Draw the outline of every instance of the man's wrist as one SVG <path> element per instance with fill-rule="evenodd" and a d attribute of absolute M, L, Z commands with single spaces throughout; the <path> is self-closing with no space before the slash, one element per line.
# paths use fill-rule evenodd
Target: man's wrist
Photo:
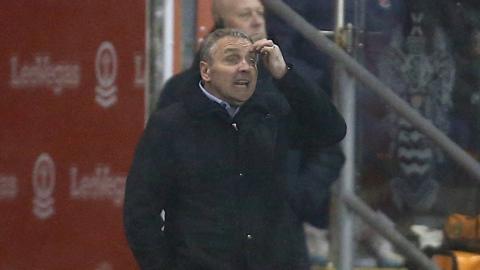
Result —
<path fill-rule="evenodd" d="M 285 63 L 285 65 L 283 67 L 281 72 L 279 72 L 277 76 L 274 76 L 275 79 L 279 80 L 285 77 L 285 76 L 291 68 L 291 65 L 287 63 Z"/>

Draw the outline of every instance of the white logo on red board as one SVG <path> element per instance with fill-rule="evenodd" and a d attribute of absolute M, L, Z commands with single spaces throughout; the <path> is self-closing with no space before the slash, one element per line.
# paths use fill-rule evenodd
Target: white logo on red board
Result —
<path fill-rule="evenodd" d="M 56 173 L 55 165 L 51 157 L 46 153 L 42 153 L 37 159 L 34 165 L 32 176 L 33 191 L 34 195 L 33 202 L 33 212 L 36 217 L 43 220 L 48 218 L 52 216 L 55 212 L 54 207 L 54 200 L 53 195 L 55 187 Z"/>
<path fill-rule="evenodd" d="M 8 175 L 0 174 L 0 200 L 10 200 L 15 199 L 18 193 L 18 181 L 16 176 L 12 175 Z"/>
<path fill-rule="evenodd" d="M 97 81 L 97 85 L 95 89 L 96 94 L 95 99 L 97 104 L 104 108 L 108 108 L 114 105 L 117 101 L 117 88 L 116 83 L 117 71 L 118 67 L 116 50 L 111 42 L 106 41 L 102 42 L 97 51 L 95 65 L 95 73 Z"/>
<path fill-rule="evenodd" d="M 20 62 L 17 56 L 12 56 L 10 59 L 10 86 L 15 89 L 49 88 L 52 88 L 54 95 L 60 95 L 65 88 L 76 88 L 79 86 L 81 77 L 81 68 L 79 64 L 54 63 L 49 55 L 36 55 L 33 61 L 29 63 L 18 63 Z"/>
<path fill-rule="evenodd" d="M 97 164 L 92 173 L 80 174 L 79 169 L 75 166 L 70 167 L 70 195 L 73 200 L 111 200 L 115 206 L 122 207 L 124 196 L 124 192 L 126 180 L 126 175 L 122 174 L 114 174 L 109 165 Z"/>

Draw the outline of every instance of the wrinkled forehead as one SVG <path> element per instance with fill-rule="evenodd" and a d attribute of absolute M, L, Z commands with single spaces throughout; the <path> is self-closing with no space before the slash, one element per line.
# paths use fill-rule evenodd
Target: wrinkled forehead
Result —
<path fill-rule="evenodd" d="M 238 53 L 244 55 L 252 53 L 251 51 L 252 43 L 247 39 L 239 37 L 232 37 L 228 36 L 230 37 L 224 37 L 218 40 L 214 46 L 212 47 L 211 54 L 212 56 L 219 55 L 217 54 L 223 55 L 231 53 Z"/>
<path fill-rule="evenodd" d="M 255 9 L 262 8 L 263 10 L 263 4 L 258 0 L 217 0 L 217 11 L 222 14 L 226 14 L 229 12 L 236 12 L 241 10 L 250 9 Z"/>

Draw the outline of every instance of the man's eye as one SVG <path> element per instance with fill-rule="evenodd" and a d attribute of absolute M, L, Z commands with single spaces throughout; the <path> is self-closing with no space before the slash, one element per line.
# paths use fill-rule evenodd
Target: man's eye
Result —
<path fill-rule="evenodd" d="M 240 57 L 235 55 L 230 55 L 232 56 L 227 56 L 225 59 L 226 62 L 230 64 L 235 64 L 239 62 Z"/>
<path fill-rule="evenodd" d="M 254 67 L 257 63 L 257 59 L 252 57 L 253 58 L 249 58 L 249 62 L 251 66 L 252 64 Z"/>
<path fill-rule="evenodd" d="M 241 13 L 240 12 L 239 17 L 243 18 L 247 18 L 251 16 L 251 13 L 249 12 L 244 12 L 246 13 Z"/>

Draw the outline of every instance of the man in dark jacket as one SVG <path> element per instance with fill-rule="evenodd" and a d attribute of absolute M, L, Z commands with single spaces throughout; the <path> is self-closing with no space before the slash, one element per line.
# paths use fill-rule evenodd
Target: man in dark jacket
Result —
<path fill-rule="evenodd" d="M 291 192 L 287 186 L 285 167 L 288 149 L 305 144 L 316 147 L 337 143 L 346 135 L 345 122 L 325 93 L 315 90 L 309 81 L 297 74 L 293 68 L 288 68 L 278 47 L 270 40 L 262 39 L 254 42 L 245 34 L 237 30 L 221 29 L 207 36 L 200 53 L 200 67 L 201 81 L 191 95 L 153 114 L 139 143 L 127 181 L 125 197 L 124 220 L 129 244 L 142 269 L 230 269 L 234 270 L 257 269 L 308 269 L 308 262 L 301 220 L 290 205 Z M 283 103 L 276 95 L 263 91 L 256 91 L 258 54 L 288 104 Z M 160 215 L 164 210 L 165 218 Z"/>
<path fill-rule="evenodd" d="M 319 228 L 324 228 L 328 226 L 330 191 L 330 186 L 338 177 L 344 162 L 344 156 L 338 144 L 324 148 L 320 151 L 305 144 L 301 148 L 289 150 L 287 166 L 289 177 L 288 184 L 292 192 L 291 204 L 301 219 Z M 212 0 L 212 12 L 215 22 L 215 28 L 221 28 L 226 27 L 240 29 L 255 39 L 267 38 L 264 7 L 259 0 Z M 158 104 L 158 108 L 164 108 L 191 95 L 200 79 L 199 64 L 199 53 L 190 68 L 167 81 L 161 94 Z M 260 62 L 258 66 L 258 90 L 277 95 L 280 102 L 286 103 L 285 98 L 280 94 L 269 73 Z M 311 71 L 306 71 L 302 62 L 287 55 L 286 60 L 295 66 L 299 72 L 310 78 Z"/>

